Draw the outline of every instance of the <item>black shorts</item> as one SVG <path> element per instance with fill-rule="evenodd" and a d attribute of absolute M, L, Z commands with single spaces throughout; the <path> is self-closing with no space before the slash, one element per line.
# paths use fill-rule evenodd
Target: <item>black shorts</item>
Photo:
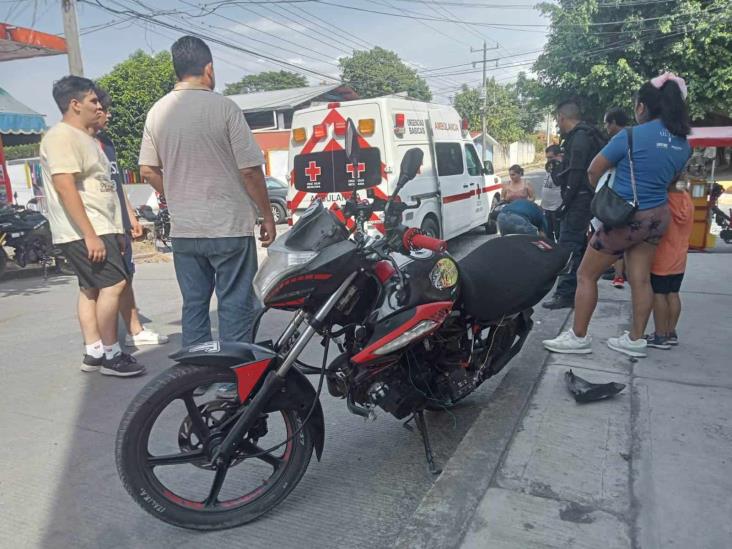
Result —
<path fill-rule="evenodd" d="M 76 273 L 80 287 L 86 289 L 99 289 L 113 286 L 121 281 L 131 278 L 120 249 L 120 240 L 122 235 L 109 234 L 100 236 L 105 245 L 106 251 L 106 258 L 104 262 L 98 263 L 93 263 L 89 260 L 87 248 L 83 239 L 58 245 L 70 265 Z"/>
<path fill-rule="evenodd" d="M 684 273 L 669 275 L 656 275 L 651 272 L 651 283 L 654 294 L 662 294 L 677 293 L 679 292 L 684 275 Z"/>

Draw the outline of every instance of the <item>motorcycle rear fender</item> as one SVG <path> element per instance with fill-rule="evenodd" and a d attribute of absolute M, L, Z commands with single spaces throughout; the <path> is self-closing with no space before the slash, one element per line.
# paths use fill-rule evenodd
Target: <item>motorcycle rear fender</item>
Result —
<path fill-rule="evenodd" d="M 278 356 L 271 349 L 252 343 L 212 341 L 191 346 L 169 355 L 172 360 L 181 363 L 233 369 L 236 375 L 238 396 L 242 402 L 246 400 L 254 388 L 265 376 L 272 362 Z M 266 411 L 273 411 L 285 407 L 302 409 L 307 414 L 317 396 L 315 390 L 305 376 L 295 368 L 291 368 L 286 376 L 284 388 L 269 403 Z M 324 445 L 324 415 L 319 399 L 308 421 L 314 439 L 316 456 L 320 461 Z"/>

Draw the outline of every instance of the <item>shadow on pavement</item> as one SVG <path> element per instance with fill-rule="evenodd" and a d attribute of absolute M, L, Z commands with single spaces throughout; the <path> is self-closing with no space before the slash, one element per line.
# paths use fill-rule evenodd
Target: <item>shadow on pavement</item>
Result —
<path fill-rule="evenodd" d="M 69 279 L 74 278 L 69 276 L 53 276 L 45 279 L 40 274 L 38 277 L 4 280 L 0 280 L 0 297 L 22 296 L 35 295 L 45 293 L 57 286 L 67 285 Z"/>

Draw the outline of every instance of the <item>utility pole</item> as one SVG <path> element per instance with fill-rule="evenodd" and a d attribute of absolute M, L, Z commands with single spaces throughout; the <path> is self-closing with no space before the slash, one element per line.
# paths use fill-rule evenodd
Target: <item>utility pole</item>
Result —
<path fill-rule="evenodd" d="M 484 165 L 486 158 L 486 148 L 487 144 L 486 133 L 487 97 L 486 71 L 487 57 L 487 47 L 484 39 L 482 49 L 473 49 L 471 46 L 471 53 L 474 53 L 482 51 L 483 55 L 482 64 L 482 80 L 481 99 L 483 100 L 483 104 L 481 108 L 482 132 L 481 142 L 482 146 L 481 161 Z M 501 46 L 496 42 L 496 46 L 489 49 L 497 49 Z M 479 62 L 474 61 L 472 64 L 474 68 Z M 493 59 L 492 61 L 498 61 L 498 59 Z"/>
<path fill-rule="evenodd" d="M 67 48 L 67 53 L 70 75 L 83 76 L 83 67 L 79 37 L 79 29 L 76 11 L 76 0 L 61 0 L 62 13 L 63 17 L 64 32 Z"/>

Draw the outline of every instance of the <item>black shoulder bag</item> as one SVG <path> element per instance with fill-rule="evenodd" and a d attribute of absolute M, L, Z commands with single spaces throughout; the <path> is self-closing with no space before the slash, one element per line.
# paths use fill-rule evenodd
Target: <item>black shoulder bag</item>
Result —
<path fill-rule="evenodd" d="M 638 208 L 638 203 L 634 171 L 633 148 L 633 132 L 631 127 L 626 129 L 628 140 L 628 153 L 631 181 L 631 185 L 633 193 L 633 202 L 630 203 L 622 197 L 607 184 L 602 187 L 595 195 L 591 203 L 591 210 L 594 216 L 600 220 L 605 227 L 620 227 L 628 224 Z"/>

